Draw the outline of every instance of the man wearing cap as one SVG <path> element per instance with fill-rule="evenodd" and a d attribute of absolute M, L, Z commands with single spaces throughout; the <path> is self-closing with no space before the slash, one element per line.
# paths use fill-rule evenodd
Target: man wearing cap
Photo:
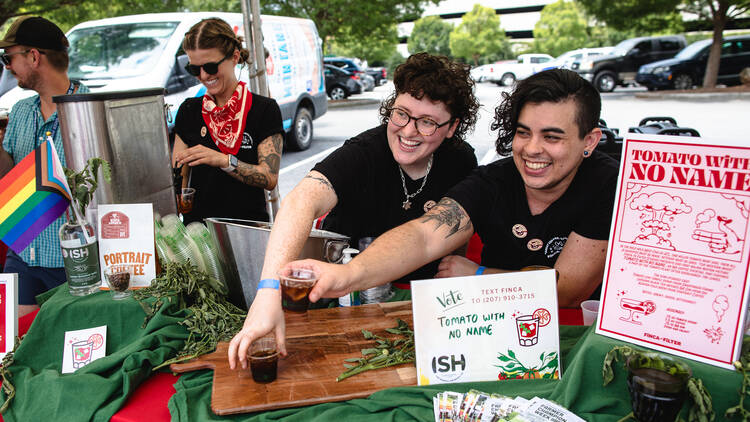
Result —
<path fill-rule="evenodd" d="M 52 96 L 89 92 L 86 86 L 70 81 L 67 76 L 69 59 L 67 50 L 69 45 L 67 38 L 58 26 L 43 17 L 27 16 L 16 19 L 0 42 L 0 48 L 5 49 L 0 57 L 6 70 L 16 77 L 19 87 L 36 91 L 38 95 L 18 101 L 12 108 L 0 155 L 0 177 L 5 175 L 12 167 L 44 142 L 47 132 L 51 132 L 57 153 L 64 165 L 66 163 L 55 104 L 52 100 Z M 5 261 L 4 273 L 19 273 L 19 317 L 37 309 L 35 296 L 66 281 L 58 232 L 65 219 L 61 217 L 48 227 L 19 255 L 9 250 Z"/>

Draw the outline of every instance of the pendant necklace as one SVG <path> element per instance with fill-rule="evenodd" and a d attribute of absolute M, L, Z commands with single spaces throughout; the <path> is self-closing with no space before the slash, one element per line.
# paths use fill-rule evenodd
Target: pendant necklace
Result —
<path fill-rule="evenodd" d="M 420 187 L 415 193 L 409 194 L 406 187 L 405 179 L 403 171 L 400 166 L 398 166 L 405 196 L 405 200 L 402 204 L 402 209 L 406 210 L 410 209 L 411 205 L 410 199 L 416 196 L 422 191 L 425 186 L 428 176 L 430 172 L 433 161 L 433 156 L 431 155 L 427 165 L 427 169 Z"/>

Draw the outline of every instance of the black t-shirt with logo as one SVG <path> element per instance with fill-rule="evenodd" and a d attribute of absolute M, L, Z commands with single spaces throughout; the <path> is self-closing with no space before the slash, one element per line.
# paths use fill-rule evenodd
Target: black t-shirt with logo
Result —
<path fill-rule="evenodd" d="M 268 221 L 263 188 L 250 186 L 234 178 L 219 168 L 203 165 L 192 167 L 190 186 L 196 189 L 193 211 L 184 215 L 184 222 L 200 221 L 209 217 L 217 217 L 264 221 Z M 279 133 L 283 134 L 282 120 L 279 107 L 275 100 L 262 96 L 253 94 L 251 107 L 248 113 L 241 146 L 236 155 L 239 161 L 251 164 L 258 164 L 258 144 L 270 136 Z M 202 96 L 184 100 L 178 111 L 175 122 L 175 132 L 188 147 L 200 144 L 214 150 L 219 151 L 206 126 L 201 114 Z"/>
<path fill-rule="evenodd" d="M 376 237 L 393 228 L 425 214 L 425 206 L 437 203 L 451 187 L 463 179 L 476 167 L 477 163 L 473 148 L 465 141 L 445 140 L 434 153 L 432 167 L 422 192 L 411 199 L 411 206 L 407 211 L 402 208 L 405 197 L 398 166 L 388 145 L 385 124 L 356 135 L 312 168 L 326 176 L 335 190 L 338 200 L 337 204 L 323 221 L 323 229 L 349 236 L 351 246 L 357 249 L 359 239 L 365 237 Z M 404 277 L 400 281 L 434 278 L 437 268 L 438 260 Z M 421 186 L 423 179 L 413 180 L 404 172 L 406 187 L 410 194 L 416 192 Z"/>
<path fill-rule="evenodd" d="M 523 181 L 511 157 L 505 158 L 477 169 L 469 177 L 445 194 L 459 203 L 468 214 L 475 229 L 484 244 L 481 261 L 484 266 L 509 270 L 517 270 L 530 265 L 541 265 L 553 267 L 570 233 L 574 232 L 589 239 L 605 240 L 609 237 L 618 173 L 618 164 L 613 158 L 595 150 L 591 157 L 584 159 L 567 191 L 539 215 L 531 215 L 528 205 Z"/>

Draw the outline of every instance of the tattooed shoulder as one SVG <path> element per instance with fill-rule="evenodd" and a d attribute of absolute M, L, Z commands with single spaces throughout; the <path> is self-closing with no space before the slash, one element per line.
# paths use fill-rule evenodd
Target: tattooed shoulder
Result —
<path fill-rule="evenodd" d="M 329 181 L 322 177 L 320 177 L 313 175 L 309 174 L 304 177 L 304 178 L 309 179 L 316 181 L 332 190 L 334 190 L 332 185 L 331 185 Z"/>
<path fill-rule="evenodd" d="M 434 221 L 436 224 L 433 230 L 437 230 L 443 225 L 448 226 L 449 230 L 445 238 L 447 238 L 460 231 L 471 230 L 471 223 L 468 219 L 467 215 L 455 200 L 445 197 L 440 200 L 440 202 L 427 213 L 421 217 L 420 221 L 425 224 Z M 461 223 L 465 219 L 467 220 L 462 226 Z"/>

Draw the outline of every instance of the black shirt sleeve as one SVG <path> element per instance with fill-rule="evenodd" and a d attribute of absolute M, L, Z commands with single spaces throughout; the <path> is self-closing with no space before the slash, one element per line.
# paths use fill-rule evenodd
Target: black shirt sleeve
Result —
<path fill-rule="evenodd" d="M 282 117 L 279 106 L 275 100 L 270 98 L 257 95 L 253 95 L 253 102 L 246 125 L 252 125 L 251 127 L 255 128 L 255 133 L 258 137 L 257 142 L 261 142 L 270 136 L 279 133 L 283 133 Z"/>

